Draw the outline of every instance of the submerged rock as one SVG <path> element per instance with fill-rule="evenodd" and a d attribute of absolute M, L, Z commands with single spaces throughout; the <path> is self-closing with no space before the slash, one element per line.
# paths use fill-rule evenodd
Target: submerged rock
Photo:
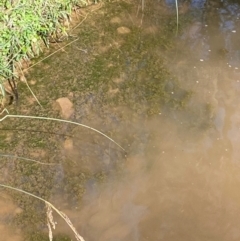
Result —
<path fill-rule="evenodd" d="M 73 113 L 74 112 L 73 108 L 73 104 L 67 97 L 63 97 L 56 100 L 56 101 L 59 105 L 61 109 L 61 116 L 65 119 L 69 119 Z"/>
<path fill-rule="evenodd" d="M 189 39 L 191 40 L 199 38 L 201 36 L 202 24 L 201 22 L 197 21 L 195 22 L 193 22 L 187 29 L 184 33 L 182 37 L 182 39 Z"/>
<path fill-rule="evenodd" d="M 65 140 L 64 143 L 64 149 L 67 151 L 72 151 L 73 149 L 73 140 L 69 138 Z"/>
<path fill-rule="evenodd" d="M 121 19 L 118 17 L 113 17 L 110 21 L 110 23 L 115 24 L 120 24 L 121 23 Z"/>
<path fill-rule="evenodd" d="M 117 32 L 120 34 L 127 34 L 131 32 L 131 30 L 129 28 L 122 26 L 118 28 L 117 27 Z"/>

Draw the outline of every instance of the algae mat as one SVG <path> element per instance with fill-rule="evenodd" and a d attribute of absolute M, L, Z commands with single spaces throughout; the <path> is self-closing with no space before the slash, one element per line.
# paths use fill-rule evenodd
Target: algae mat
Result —
<path fill-rule="evenodd" d="M 12 106 L 8 108 L 11 114 L 42 116 L 58 118 L 62 117 L 94 127 L 112 138 L 127 151 L 123 151 L 107 139 L 97 133 L 70 124 L 51 121 L 16 119 L 6 119 L 1 124 L 1 136 L 0 145 L 2 153 L 36 160 L 46 164 L 36 163 L 7 156 L 2 157 L 1 168 L 1 181 L 5 183 L 22 189 L 55 203 L 60 210 L 64 210 L 79 228 L 83 223 L 73 215 L 73 210 L 79 210 L 84 207 L 82 200 L 87 189 L 96 190 L 100 189 L 113 178 L 122 180 L 126 162 L 129 155 L 152 151 L 152 146 L 148 143 L 155 138 L 154 132 L 144 128 L 151 118 L 173 111 L 182 111 L 191 96 L 191 91 L 183 89 L 177 78 L 167 69 L 165 55 L 174 48 L 173 39 L 176 32 L 176 23 L 175 16 L 163 5 L 146 4 L 143 11 L 138 3 L 116 1 L 97 6 L 97 11 L 90 9 L 80 11 L 78 18 L 85 21 L 71 32 L 69 41 L 77 40 L 29 70 L 26 77 L 32 89 L 37 96 L 43 107 L 38 106 L 26 87 L 23 83 L 19 83 L 20 100 L 17 106 Z M 7 221 L 9 227 L 19 231 L 19 240 L 48 240 L 48 235 L 46 223 L 46 212 L 44 204 L 27 196 L 6 190 L 7 197 L 11 197 L 17 210 L 12 213 Z M 71 233 L 59 221 L 59 227 L 56 231 L 54 240 L 71 240 Z M 50 51 L 60 48 L 66 43 L 54 45 Z M 199 115 L 195 113 L 195 120 Z M 152 165 L 150 160 L 148 166 Z"/>

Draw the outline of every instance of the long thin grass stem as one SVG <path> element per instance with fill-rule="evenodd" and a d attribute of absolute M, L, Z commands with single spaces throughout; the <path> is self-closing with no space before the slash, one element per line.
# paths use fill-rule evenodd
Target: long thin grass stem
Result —
<path fill-rule="evenodd" d="M 48 120 L 60 122 L 72 124 L 84 127 L 96 132 L 102 135 L 114 143 L 124 151 L 126 150 L 111 138 L 105 134 L 98 130 L 89 126 L 76 122 L 61 119 L 46 117 L 31 116 L 19 115 L 12 115 L 8 114 L 1 118 L 0 117 L 0 122 L 1 122 L 7 118 L 18 118 L 31 119 Z"/>
<path fill-rule="evenodd" d="M 27 87 L 31 93 L 34 98 L 42 109 L 43 109 L 43 107 L 38 99 L 30 87 L 25 77 L 21 67 L 20 66 L 20 70 L 23 77 L 24 75 L 24 81 L 27 86 Z"/>
<path fill-rule="evenodd" d="M 179 1 L 175 0 L 176 11 L 177 23 L 176 36 L 178 35 L 178 31 L 179 21 L 179 17 L 178 6 L 178 2 Z"/>
<path fill-rule="evenodd" d="M 78 38 L 74 40 L 60 48 L 55 51 L 49 55 L 37 62 L 25 69 L 23 70 L 25 71 L 42 62 L 53 55 L 59 51 L 63 49 L 69 45 L 70 45 L 78 40 L 80 38 Z"/>
<path fill-rule="evenodd" d="M 34 162 L 35 163 L 45 165 L 60 165 L 57 163 L 44 163 L 33 159 L 22 157 L 17 156 L 8 154 L 0 154 L 0 157 L 15 158 L 26 161 Z"/>

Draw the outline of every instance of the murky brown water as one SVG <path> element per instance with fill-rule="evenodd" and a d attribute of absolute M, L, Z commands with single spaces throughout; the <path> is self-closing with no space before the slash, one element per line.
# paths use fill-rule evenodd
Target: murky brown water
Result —
<path fill-rule="evenodd" d="M 240 182 L 238 155 L 238 128 L 235 122 L 224 122 L 223 127 L 229 134 L 221 139 L 221 132 L 214 129 L 214 135 L 200 131 L 195 131 L 193 136 L 186 128 L 183 132 L 182 127 L 177 127 L 176 122 L 162 116 L 146 123 L 149 132 L 155 132 L 155 138 L 147 143 L 152 147 L 142 154 L 128 156 L 124 170 L 123 178 L 114 178 L 108 183 L 102 185 L 100 190 L 92 188 L 87 189 L 80 212 L 74 211 L 75 222 L 79 221 L 79 229 L 86 240 L 238 240 L 240 233 L 238 228 L 240 224 L 240 196 L 238 191 Z"/>
<path fill-rule="evenodd" d="M 159 113 L 158 117 L 149 118 L 143 123 L 141 119 L 135 123 L 141 131 L 147 133 L 151 137 L 139 146 L 130 147 L 131 153 L 127 156 L 122 178 L 112 176 L 110 181 L 99 188 L 88 187 L 80 209 L 73 216 L 80 222 L 79 229 L 86 240 L 100 241 L 121 240 L 173 240 L 239 240 L 240 236 L 240 167 L 239 163 L 240 153 L 240 107 L 240 74 L 238 70 L 239 63 L 234 56 L 238 50 L 232 48 L 237 44 L 235 36 L 239 36 L 238 32 L 239 24 L 234 15 L 240 13 L 238 4 L 227 5 L 209 7 L 214 14 L 225 12 L 212 20 L 207 18 L 203 20 L 198 19 L 199 13 L 193 23 L 177 41 L 179 45 L 179 49 L 169 57 L 169 66 L 179 78 L 182 86 L 193 92 L 192 99 L 187 105 L 191 112 Z M 223 30 L 223 25 L 229 24 L 223 19 L 233 7 L 236 11 L 227 17 L 233 26 Z M 193 5 L 190 11 L 194 14 L 196 10 Z M 236 61 L 234 66 L 230 67 L 230 61 Z M 219 17 L 221 21 L 216 24 L 215 19 Z M 208 104 L 211 108 L 206 111 Z"/>
<path fill-rule="evenodd" d="M 21 230 L 17 229 L 18 230 L 9 227 L 8 223 L 12 218 L 14 216 L 21 212 L 21 209 L 19 208 L 15 205 L 14 204 L 9 196 L 3 193 L 1 193 L 0 200 L 1 211 L 0 212 L 0 226 L 1 240 L 12 241 L 20 241 L 22 240 L 20 234 L 21 236 Z"/>
<path fill-rule="evenodd" d="M 151 117 L 140 117 L 132 114 L 130 108 L 121 106 L 116 108 L 105 106 L 102 110 L 112 114 L 112 119 L 116 118 L 115 128 L 119 140 L 129 144 L 126 157 L 111 144 L 107 144 L 97 137 L 93 141 L 87 132 L 75 132 L 77 137 L 65 142 L 63 156 L 76 163 L 80 163 L 79 169 L 96 172 L 103 169 L 110 173 L 108 178 L 99 183 L 95 180 L 88 181 L 85 186 L 86 190 L 81 202 L 75 200 L 69 203 L 62 200 L 60 196 L 53 196 L 52 201 L 69 216 L 79 232 L 86 241 L 126 241 L 165 240 L 169 241 L 216 240 L 239 240 L 240 236 L 240 147 L 240 73 L 238 69 L 240 63 L 239 54 L 239 28 L 240 6 L 235 3 L 227 3 L 217 4 L 211 1 L 203 9 L 204 1 L 192 1 L 191 5 L 187 3 L 180 4 L 180 10 L 191 17 L 191 23 L 176 39 L 177 48 L 165 54 L 167 64 L 171 72 L 178 77 L 181 87 L 192 92 L 191 98 L 184 110 L 159 109 L 159 114 Z M 108 125 L 94 112 L 88 120 L 91 125 L 103 130 L 108 130 Z M 20 241 L 2 225 L 7 220 L 3 219 L 0 224 L 0 230 L 4 228 L 5 241 Z M 59 220 L 57 228 L 59 232 L 69 232 L 65 224 Z M 116 172 L 115 167 L 120 155 L 122 163 L 120 172 Z M 161 6 L 162 11 L 169 14 L 171 10 L 171 3 L 165 7 Z M 8 211 L 15 213 L 19 211 L 13 204 L 9 204 Z M 103 149 L 101 159 L 95 159 L 99 149 Z M 154 27 L 150 28 L 149 23 L 145 26 L 147 31 L 156 31 Z M 56 182 L 60 183 L 63 177 L 60 175 Z M 94 97 L 90 96 L 90 101 L 94 102 Z M 80 106 L 80 111 L 84 112 L 84 107 Z M 80 158 L 86 155 L 86 159 Z M 65 170 L 61 170 L 62 176 Z"/>

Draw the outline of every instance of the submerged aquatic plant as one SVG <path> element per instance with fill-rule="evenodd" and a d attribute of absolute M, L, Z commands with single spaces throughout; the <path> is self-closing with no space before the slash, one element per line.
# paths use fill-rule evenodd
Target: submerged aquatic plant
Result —
<path fill-rule="evenodd" d="M 47 218 L 47 225 L 48 229 L 49 239 L 51 241 L 53 240 L 53 234 L 52 229 L 55 229 L 55 223 L 53 219 L 52 210 L 54 210 L 67 224 L 71 229 L 73 232 L 75 236 L 77 241 L 84 241 L 83 237 L 79 234 L 74 226 L 71 221 L 66 214 L 57 209 L 54 205 L 45 199 L 25 190 L 9 185 L 3 184 L 0 183 L 0 187 L 16 191 L 25 194 L 41 201 L 45 203 L 47 211 L 46 210 Z M 111 138 L 98 130 L 88 126 L 75 122 L 61 119 L 42 117 L 33 116 L 15 115 L 10 115 L 7 109 L 4 109 L 0 114 L 0 115 L 4 113 L 2 112 L 7 112 L 7 115 L 6 115 L 0 119 L 0 122 L 6 119 L 7 118 L 21 118 L 30 119 L 49 120 L 61 122 L 68 123 L 84 127 L 92 130 L 102 135 L 114 143 L 118 146 L 123 150 L 125 151 L 123 147 L 122 147 L 116 142 Z M 25 161 L 29 161 L 33 162 L 37 164 L 46 165 L 57 165 L 57 163 L 45 163 L 41 162 L 28 158 L 15 156 L 7 154 L 0 154 L 0 157 L 15 158 L 20 159 Z"/>

